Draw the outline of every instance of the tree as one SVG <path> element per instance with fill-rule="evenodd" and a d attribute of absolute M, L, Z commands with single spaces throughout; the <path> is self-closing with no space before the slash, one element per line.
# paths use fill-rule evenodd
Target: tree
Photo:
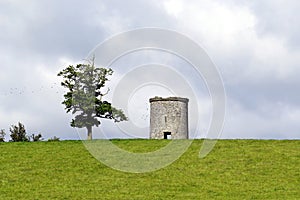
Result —
<path fill-rule="evenodd" d="M 4 129 L 1 129 L 0 132 L 0 142 L 5 142 L 5 136 L 6 134 Z"/>
<path fill-rule="evenodd" d="M 12 140 L 10 141 L 15 142 L 29 142 L 29 137 L 27 136 L 25 128 L 23 124 L 19 122 L 18 125 L 12 125 L 10 129 L 11 134 L 10 136 Z"/>
<path fill-rule="evenodd" d="M 69 90 L 64 94 L 64 100 L 62 103 L 65 107 L 67 113 L 71 112 L 75 117 L 71 122 L 71 127 L 83 128 L 87 128 L 87 139 L 90 140 L 92 139 L 92 127 L 97 125 L 97 127 L 101 124 L 99 119 L 102 118 L 111 119 L 117 122 L 128 120 L 122 110 L 114 108 L 108 101 L 101 100 L 109 91 L 109 87 L 106 92 L 102 91 L 109 76 L 113 75 L 113 70 L 109 68 L 97 68 L 95 65 L 94 59 L 93 59 L 87 63 L 89 64 L 79 64 L 75 66 L 70 65 L 57 74 L 63 78 L 61 85 Z"/>

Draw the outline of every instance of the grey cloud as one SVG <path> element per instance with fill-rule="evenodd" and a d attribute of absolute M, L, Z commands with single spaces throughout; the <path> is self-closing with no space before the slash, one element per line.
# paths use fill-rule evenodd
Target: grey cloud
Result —
<path fill-rule="evenodd" d="M 50 137 L 54 135 L 64 138 L 77 138 L 76 131 L 69 126 L 69 121 L 72 116 L 65 114 L 63 107 L 60 103 L 63 95 L 57 95 L 56 91 L 49 89 L 52 85 L 47 85 L 38 74 L 37 68 L 50 70 L 53 76 L 63 67 L 58 60 L 64 57 L 76 61 L 84 59 L 92 48 L 112 34 L 140 27 L 149 26 L 180 30 L 177 26 L 177 19 L 167 14 L 162 6 L 161 1 L 121 1 L 117 0 L 91 1 L 78 1 L 65 0 L 61 1 L 30 1 L 15 3 L 11 1 L 0 1 L 0 24 L 2 31 L 0 35 L 0 59 L 1 63 L 0 86 L 1 111 L 0 128 L 7 129 L 10 125 L 23 120 L 29 131 L 40 131 Z M 212 47 L 208 50 L 219 68 L 223 77 L 229 100 L 228 107 L 228 120 L 224 132 L 224 137 L 286 138 L 284 137 L 295 138 L 299 137 L 297 121 L 280 119 L 287 117 L 290 112 L 289 108 L 299 109 L 300 98 L 298 94 L 300 82 L 298 76 L 297 61 L 287 64 L 286 68 L 291 69 L 292 73 L 280 79 L 271 73 L 258 70 L 259 76 L 248 76 L 247 72 L 258 65 L 262 68 L 272 68 L 272 62 L 266 63 L 258 62 L 255 54 L 255 50 L 236 40 L 236 51 L 231 52 L 216 46 Z M 300 17 L 298 13 L 300 3 L 296 1 L 256 1 L 220 0 L 219 3 L 229 6 L 243 6 L 248 8 L 255 16 L 257 23 L 254 30 L 259 39 L 274 37 L 278 40 L 284 40 L 289 53 L 295 57 L 300 45 L 299 35 L 300 31 L 298 19 Z M 13 94 L 9 96 L 2 95 L 10 92 L 10 88 L 17 88 L 21 91 L 25 85 L 28 90 L 38 90 L 42 84 L 46 89 L 36 94 Z M 42 100 L 50 95 L 54 98 L 48 98 L 44 106 Z M 277 59 L 281 61 L 287 59 L 279 55 Z M 204 34 L 195 31 L 192 35 Z M 285 136 L 285 131 L 291 133 Z M 195 20 L 195 26 L 199 26 Z M 110 124 L 104 121 L 104 125 Z"/>
<path fill-rule="evenodd" d="M 129 29 L 140 27 L 156 27 L 173 28 L 174 20 L 173 18 L 166 14 L 162 6 L 162 1 L 157 0 L 145 1 L 129 1 L 109 0 L 102 1 L 109 7 L 110 13 L 115 13 L 125 18 L 128 18 L 130 22 L 127 27 Z"/>
<path fill-rule="evenodd" d="M 296 0 L 290 0 L 286 1 L 278 0 L 267 0 L 263 1 L 247 1 L 248 5 L 255 14 L 257 21 L 256 30 L 258 34 L 262 37 L 274 36 L 279 38 L 285 40 L 290 48 L 299 50 L 300 44 L 299 33 L 300 35 L 300 25 L 299 21 L 300 15 L 299 11 L 300 7 L 300 2 Z"/>
<path fill-rule="evenodd" d="M 13 51 L 22 53 L 29 52 L 40 55 L 55 56 L 65 55 L 70 57 L 83 59 L 87 55 L 89 51 L 111 34 L 109 27 L 103 27 L 102 22 L 110 22 L 116 15 L 119 20 L 118 24 L 126 30 L 143 26 L 162 26 L 166 27 L 170 22 L 167 15 L 150 2 L 142 1 L 88 1 L 90 2 L 78 1 L 65 0 L 61 1 L 31 1 L 27 4 L 9 3 L 2 3 L 1 12 L 5 22 L 3 29 L 5 32 L 0 35 L 0 42 L 8 48 L 13 48 Z M 121 19 L 129 19 L 124 21 Z"/>
<path fill-rule="evenodd" d="M 150 25 L 157 26 L 162 22 L 158 16 L 167 18 L 162 11 L 157 9 L 151 3 L 114 1 L 71 1 L 67 0 L 59 1 L 36 1 L 19 2 L 5 1 L 0 2 L 0 24 L 2 31 L 0 38 L 1 79 L 0 84 L 1 105 L 0 106 L 1 114 L 0 127 L 7 130 L 10 125 L 21 121 L 25 124 L 29 132 L 41 131 L 46 138 L 55 135 L 64 138 L 76 138 L 76 133 L 74 136 L 74 129 L 70 128 L 69 123 L 71 116 L 66 114 L 61 104 L 62 98 L 62 92 L 59 97 L 56 90 L 51 89 L 53 83 L 44 82 L 38 72 L 38 68 L 47 70 L 52 72 L 53 77 L 64 66 L 60 66 L 59 59 L 63 57 L 75 60 L 81 60 L 85 58 L 91 49 L 108 37 L 116 31 Z M 120 26 L 121 30 L 115 30 L 109 26 Z M 40 90 L 41 85 L 45 88 Z M 147 17 L 137 17 L 138 15 Z"/>
<path fill-rule="evenodd" d="M 30 52 L 34 55 L 47 55 L 48 58 L 64 55 L 82 59 L 86 56 L 89 50 L 95 46 L 102 38 L 103 34 L 100 27 L 88 25 L 93 16 L 97 7 L 80 1 L 81 3 L 74 1 L 46 1 L 32 1 L 31 4 L 17 5 L 4 5 L 3 9 L 8 23 L 3 27 L 9 31 L 1 37 L 3 43 L 17 52 L 24 53 Z"/>

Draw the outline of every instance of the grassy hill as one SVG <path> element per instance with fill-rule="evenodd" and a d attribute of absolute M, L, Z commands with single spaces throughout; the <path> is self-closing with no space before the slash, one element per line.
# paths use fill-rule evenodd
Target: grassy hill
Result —
<path fill-rule="evenodd" d="M 27 143 L 0 143 L 0 150 L 1 154 L 0 161 L 0 199 L 152 199 L 265 199 L 300 199 L 300 141 L 246 140 L 220 140 L 210 154 L 202 160 L 197 157 L 203 140 L 195 140 L 187 152 L 179 159 L 171 165 L 156 172 L 136 174 L 120 172 L 107 167 L 91 156 L 80 141 L 45 142 Z M 167 140 L 114 140 L 115 144 L 124 149 L 135 152 L 144 151 L 151 151 L 167 144 Z"/>

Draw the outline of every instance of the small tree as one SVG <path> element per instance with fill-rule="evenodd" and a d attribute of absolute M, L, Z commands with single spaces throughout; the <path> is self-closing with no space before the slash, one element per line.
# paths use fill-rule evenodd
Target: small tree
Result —
<path fill-rule="evenodd" d="M 35 142 L 43 140 L 42 137 L 43 136 L 39 133 L 38 135 L 32 134 L 31 137 L 32 141 Z"/>
<path fill-rule="evenodd" d="M 92 139 L 92 126 L 100 126 L 100 118 L 112 119 L 116 122 L 127 120 L 127 118 L 124 114 L 123 111 L 115 108 L 108 102 L 102 99 L 109 91 L 109 89 L 105 92 L 102 91 L 109 76 L 113 75 L 113 70 L 105 68 L 99 68 L 95 67 L 94 59 L 87 64 L 79 64 L 76 66 L 71 65 L 65 68 L 65 69 L 58 73 L 58 76 L 62 76 L 63 80 L 60 84 L 69 90 L 64 96 L 64 100 L 62 103 L 65 107 L 67 113 L 72 112 L 72 114 L 75 114 L 75 118 L 71 122 L 71 127 L 84 128 L 84 126 L 87 130 L 88 141 Z"/>
<path fill-rule="evenodd" d="M 0 142 L 5 142 L 5 136 L 6 134 L 4 129 L 1 129 L 0 132 Z"/>
<path fill-rule="evenodd" d="M 13 142 L 29 142 L 29 137 L 27 136 L 25 128 L 23 124 L 19 122 L 18 125 L 12 125 L 10 129 L 11 135 L 10 135 L 12 143 Z"/>

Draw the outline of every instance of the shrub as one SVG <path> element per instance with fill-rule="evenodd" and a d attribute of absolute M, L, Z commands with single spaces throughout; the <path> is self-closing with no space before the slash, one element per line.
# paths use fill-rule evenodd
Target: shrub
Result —
<path fill-rule="evenodd" d="M 6 134 L 4 129 L 1 129 L 0 132 L 0 142 L 5 142 L 5 136 Z"/>
<path fill-rule="evenodd" d="M 52 138 L 48 139 L 49 142 L 57 141 L 61 141 L 59 140 L 61 139 L 55 136 Z"/>
<path fill-rule="evenodd" d="M 34 142 L 43 140 L 42 135 L 39 133 L 38 135 L 32 134 L 31 137 L 32 141 Z"/>
<path fill-rule="evenodd" d="M 25 128 L 23 124 L 19 122 L 18 125 L 12 125 L 10 129 L 11 135 L 10 135 L 12 143 L 13 142 L 29 142 L 30 138 L 27 136 Z"/>

